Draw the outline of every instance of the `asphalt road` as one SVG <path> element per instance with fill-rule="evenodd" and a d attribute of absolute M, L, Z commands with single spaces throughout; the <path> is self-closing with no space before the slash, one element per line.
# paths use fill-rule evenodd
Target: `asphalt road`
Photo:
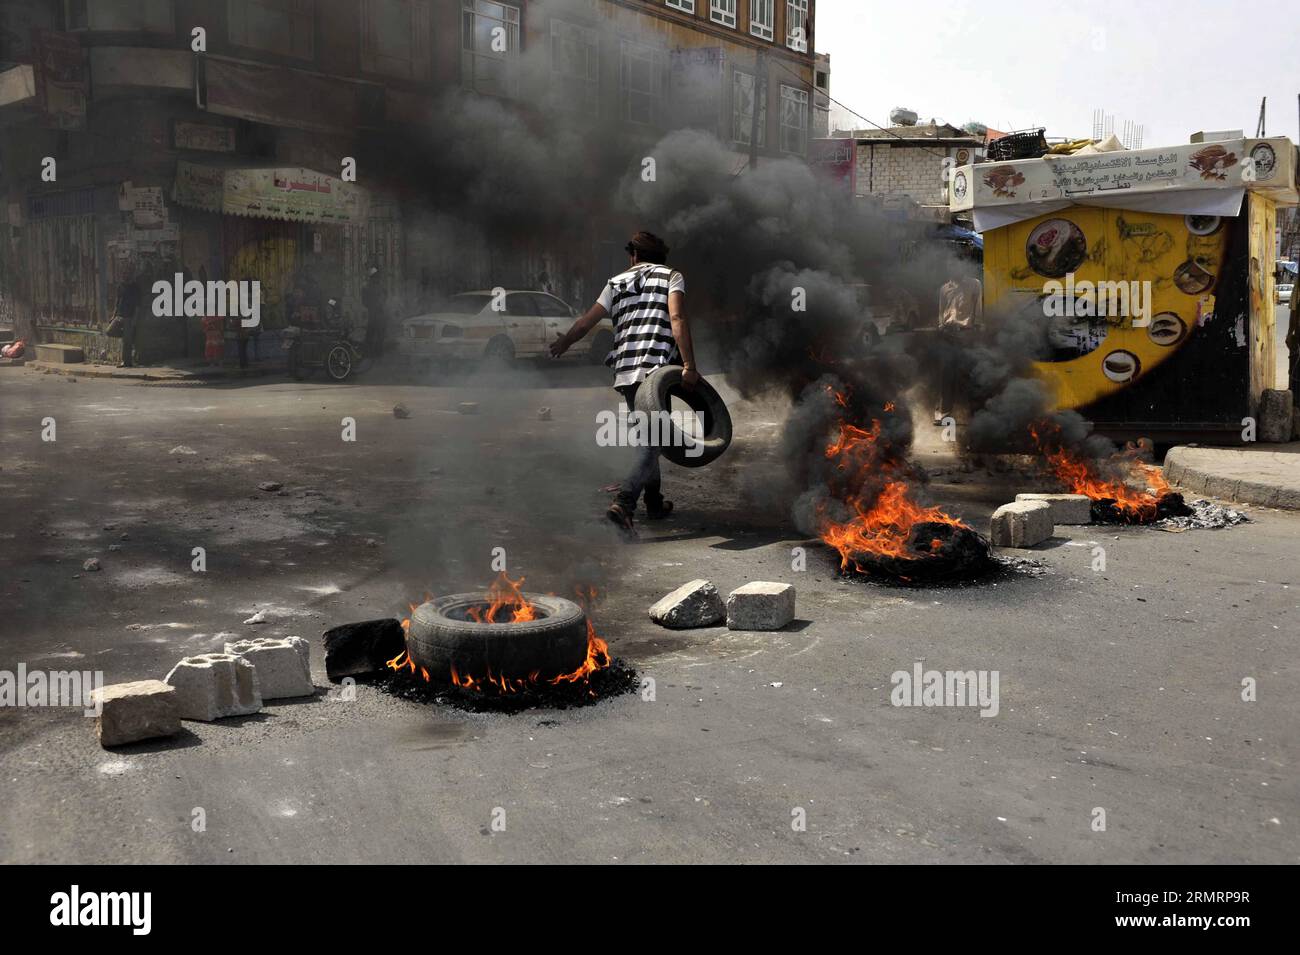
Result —
<path fill-rule="evenodd" d="M 736 403 L 737 443 L 719 465 L 691 473 L 665 468 L 677 515 L 628 546 L 599 517 L 624 457 L 594 444 L 595 413 L 614 404 L 602 370 L 571 365 L 429 384 L 255 382 L 247 386 L 159 387 L 0 370 L 0 669 L 101 669 L 108 682 L 162 677 L 181 656 L 219 648 L 230 636 L 299 634 L 312 639 L 318 696 L 238 720 L 189 724 L 177 740 L 104 751 L 78 709 L 0 707 L 0 862 L 952 862 L 1300 862 L 1300 697 L 1295 690 L 1300 515 L 1254 510 L 1251 526 L 1174 534 L 1150 528 L 1067 528 L 1031 554 L 1047 572 L 958 589 L 901 589 L 839 579 L 827 551 L 811 546 L 805 571 L 792 571 L 793 529 L 773 458 L 780 408 Z M 483 587 L 495 545 L 538 592 L 594 581 L 604 594 L 594 620 L 613 651 L 654 681 L 653 701 L 633 693 L 578 710 L 483 715 L 412 703 L 363 686 L 353 702 L 329 699 L 318 636 L 336 623 L 396 614 L 423 594 Z M 644 614 L 657 597 L 693 577 L 709 577 L 725 592 L 750 579 L 788 580 L 798 587 L 798 622 L 779 634 L 660 630 Z M 893 707 L 890 675 L 919 661 L 928 669 L 998 671 L 1001 693 L 996 717 L 965 707 Z M 936 471 L 933 496 L 979 526 L 1016 490 L 1038 489 L 1030 479 L 952 469 L 934 444 L 921 455 Z M 191 571 L 192 548 L 206 548 L 207 572 Z M 40 440 L 45 417 L 56 420 L 56 441 Z M 342 441 L 344 417 L 356 420 L 356 441 Z M 1245 678 L 1256 681 L 1257 700 L 1241 700 Z M 258 609 L 269 623 L 242 625 Z"/>

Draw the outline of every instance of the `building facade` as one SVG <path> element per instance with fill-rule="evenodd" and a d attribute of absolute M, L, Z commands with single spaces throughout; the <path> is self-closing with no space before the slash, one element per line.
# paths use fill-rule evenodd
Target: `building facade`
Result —
<path fill-rule="evenodd" d="M 355 314 L 367 269 L 378 265 L 396 317 L 421 307 L 431 294 L 478 286 L 535 284 L 542 275 L 576 277 L 555 290 L 568 299 L 583 293 L 607 265 L 613 247 L 597 221 L 588 240 L 558 254 L 532 247 L 490 248 L 423 228 L 408 212 L 421 191 L 418 156 L 397 163 L 394 148 L 443 148 L 428 132 L 444 95 L 475 95 L 504 103 L 532 125 L 569 111 L 596 119 L 603 138 L 652 143 L 673 127 L 705 128 L 736 149 L 738 169 L 758 156 L 806 156 L 814 107 L 814 0 L 71 0 L 3 0 L 0 4 L 0 184 L 6 216 L 6 239 L 0 251 L 0 293 L 12 319 L 34 340 L 81 344 L 90 357 L 114 357 L 115 342 L 103 335 L 118 286 L 125 275 L 261 280 L 265 329 L 282 328 L 304 288 L 337 297 Z M 198 321 L 145 329 L 147 359 L 201 355 Z"/>
<path fill-rule="evenodd" d="M 948 221 L 946 176 L 948 168 L 973 162 L 983 155 L 983 140 L 946 124 L 932 122 L 927 124 L 833 132 L 832 138 L 852 139 L 854 143 L 856 195 L 877 197 L 883 204 L 902 206 L 918 217 L 930 216 L 937 221 Z"/>

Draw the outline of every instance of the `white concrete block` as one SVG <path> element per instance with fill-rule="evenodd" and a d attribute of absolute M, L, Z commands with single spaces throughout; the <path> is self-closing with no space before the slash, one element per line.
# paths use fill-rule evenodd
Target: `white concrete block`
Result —
<path fill-rule="evenodd" d="M 181 730 L 175 688 L 157 679 L 107 685 L 91 692 L 91 702 L 101 706 L 101 712 L 97 719 L 97 731 L 100 744 L 105 747 L 121 745 L 148 739 L 171 736 Z"/>
<path fill-rule="evenodd" d="M 255 667 L 263 701 L 314 695 L 316 691 L 311 679 L 308 641 L 300 637 L 292 636 L 287 638 L 257 638 L 230 642 L 225 645 L 225 653 L 248 660 Z"/>
<path fill-rule="evenodd" d="M 1016 496 L 1016 502 L 1029 501 L 1046 501 L 1051 509 L 1050 515 L 1054 525 L 1080 525 L 1092 523 L 1091 510 L 1091 499 L 1085 495 L 1073 494 L 1021 493 Z"/>
<path fill-rule="evenodd" d="M 1050 538 L 1055 530 L 1051 517 L 1051 507 L 1046 501 L 1018 501 L 1001 506 L 992 514 L 990 538 L 993 545 L 1003 547 L 1025 548 L 1033 546 Z"/>
<path fill-rule="evenodd" d="M 763 631 L 777 630 L 787 625 L 794 619 L 796 594 L 793 585 L 775 582 L 756 581 L 744 585 L 731 592 L 726 603 L 728 629 L 736 630 Z"/>
<path fill-rule="evenodd" d="M 180 661 L 166 677 L 165 682 L 175 688 L 178 714 L 182 719 L 210 721 L 226 717 L 256 713 L 261 709 L 262 699 L 256 669 L 249 661 L 230 654 L 210 653 L 186 658 Z"/>

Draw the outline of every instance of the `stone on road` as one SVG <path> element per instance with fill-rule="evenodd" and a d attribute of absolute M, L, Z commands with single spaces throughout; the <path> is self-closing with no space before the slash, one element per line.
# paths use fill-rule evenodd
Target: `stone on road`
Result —
<path fill-rule="evenodd" d="M 175 689 L 161 680 L 143 680 L 104 686 L 91 692 L 91 702 L 102 708 L 97 720 L 97 731 L 100 744 L 105 747 L 117 746 L 149 739 L 173 736 L 181 730 Z"/>
<path fill-rule="evenodd" d="M 1022 548 L 1032 547 L 1050 538 L 1054 532 L 1050 503 L 1039 500 L 1013 502 L 1000 507 L 992 514 L 990 538 L 992 545 L 1001 547 Z"/>
<path fill-rule="evenodd" d="M 733 590 L 726 600 L 727 626 L 730 630 L 765 631 L 779 630 L 793 621 L 795 613 L 795 588 L 789 584 L 776 582 L 754 581 Z"/>
<path fill-rule="evenodd" d="M 1092 523 L 1091 510 L 1092 500 L 1087 495 L 1058 493 L 1017 493 L 1016 502 L 1031 501 L 1044 501 L 1049 504 L 1051 521 L 1055 525 L 1084 525 Z"/>
<path fill-rule="evenodd" d="M 697 579 L 684 584 L 662 598 L 649 608 L 649 617 L 662 626 L 672 629 L 683 629 L 712 626 L 721 623 L 728 613 L 719 593 L 713 582 L 703 579 Z"/>

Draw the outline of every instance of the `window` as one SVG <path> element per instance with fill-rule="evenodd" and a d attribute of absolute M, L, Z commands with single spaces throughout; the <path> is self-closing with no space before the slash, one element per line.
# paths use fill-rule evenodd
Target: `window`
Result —
<path fill-rule="evenodd" d="M 625 39 L 621 44 L 620 87 L 621 115 L 626 121 L 647 125 L 663 124 L 668 73 L 668 58 L 664 51 Z"/>
<path fill-rule="evenodd" d="M 174 34 L 175 30 L 171 0 L 65 0 L 65 11 L 68 30 L 141 31 Z"/>
<path fill-rule="evenodd" d="M 554 103 L 560 108 L 575 110 L 595 110 L 598 105 L 598 37 L 595 30 L 558 19 L 551 19 L 551 92 Z"/>
<path fill-rule="evenodd" d="M 710 7 L 710 14 L 711 20 L 729 27 L 735 28 L 737 21 L 737 0 L 711 0 Z"/>
<path fill-rule="evenodd" d="M 538 311 L 542 317 L 558 317 L 567 318 L 572 317 L 572 310 L 561 300 L 548 294 L 531 293 Z"/>
<path fill-rule="evenodd" d="M 689 13 L 695 13 L 695 0 L 665 0 L 666 6 Z"/>
<path fill-rule="evenodd" d="M 309 60 L 314 57 L 314 0 L 228 0 L 227 6 L 229 41 L 238 46 Z"/>
<path fill-rule="evenodd" d="M 755 76 L 738 70 L 733 70 L 733 111 L 732 138 L 734 142 L 745 145 L 750 145 L 753 127 L 755 100 Z M 767 87 L 762 86 L 758 98 L 758 122 L 757 145 L 763 148 L 766 144 L 767 104 Z"/>
<path fill-rule="evenodd" d="M 766 40 L 774 39 L 775 0 L 750 0 L 750 10 L 751 34 Z"/>
<path fill-rule="evenodd" d="M 505 314 L 513 317 L 538 316 L 538 310 L 534 295 L 527 293 L 511 293 L 507 297 Z"/>
<path fill-rule="evenodd" d="M 431 70 L 429 0 L 363 0 L 361 8 L 361 25 L 360 38 L 361 68 L 366 71 L 412 80 L 427 79 Z"/>
<path fill-rule="evenodd" d="M 520 11 L 518 7 L 489 0 L 462 0 L 462 86 L 487 95 L 513 96 L 517 90 L 517 62 L 519 47 Z"/>
<path fill-rule="evenodd" d="M 783 152 L 801 154 L 806 151 L 808 124 L 808 94 L 805 90 L 781 85 L 780 147 Z"/>
<path fill-rule="evenodd" d="M 809 47 L 808 24 L 808 0 L 787 0 L 787 20 L 786 29 L 787 45 L 790 49 L 804 53 L 808 52 Z"/>

